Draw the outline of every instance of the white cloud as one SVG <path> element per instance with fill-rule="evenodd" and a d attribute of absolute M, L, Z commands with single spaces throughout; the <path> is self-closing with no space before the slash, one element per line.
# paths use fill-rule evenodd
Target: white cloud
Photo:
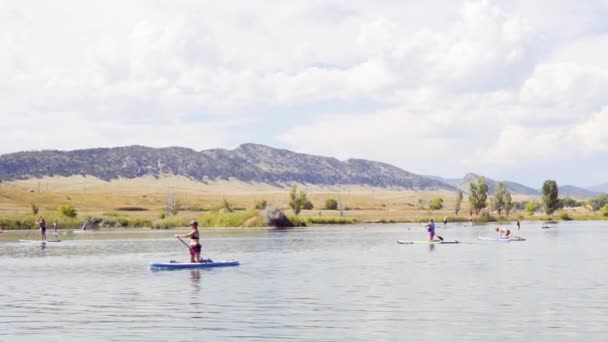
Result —
<path fill-rule="evenodd" d="M 276 141 L 296 150 L 345 157 L 362 157 L 390 162 L 410 170 L 452 176 L 468 171 L 488 172 L 511 167 L 521 161 L 559 161 L 584 152 L 592 158 L 606 152 L 606 142 L 601 133 L 606 126 L 608 83 L 608 36 L 604 23 L 608 8 L 605 2 L 540 1 L 449 1 L 431 0 L 424 2 L 384 1 L 379 3 L 330 1 L 288 2 L 281 1 L 210 3 L 191 1 L 157 2 L 141 1 L 94 4 L 66 0 L 51 3 L 3 2 L 0 6 L 0 127 L 8 133 L 0 136 L 0 153 L 33 148 L 71 148 L 133 144 L 226 147 L 239 140 L 230 131 L 247 123 L 251 132 L 240 140 L 276 134 Z M 333 113 L 322 104 L 362 102 L 378 104 L 348 113 Z M 283 132 L 269 131 L 261 122 L 278 110 L 285 110 Z M 289 111 L 299 107 L 313 110 L 305 121 Z M 205 139 L 192 138 L 201 131 Z"/>

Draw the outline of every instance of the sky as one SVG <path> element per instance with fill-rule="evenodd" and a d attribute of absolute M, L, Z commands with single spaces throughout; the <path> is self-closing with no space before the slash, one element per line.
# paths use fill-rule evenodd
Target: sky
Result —
<path fill-rule="evenodd" d="M 257 1 L 57 1 L 0 0 L 0 154 L 26 150 L 60 149 L 64 150 L 131 145 L 188 147 L 197 150 L 213 148 L 234 148 L 243 143 L 255 143 L 341 159 L 360 158 L 386 162 L 416 173 L 458 178 L 469 172 L 539 187 L 545 179 L 555 179 L 560 184 L 593 185 L 608 181 L 608 87 L 608 0 L 495 0 L 359 1 L 355 0 Z"/>

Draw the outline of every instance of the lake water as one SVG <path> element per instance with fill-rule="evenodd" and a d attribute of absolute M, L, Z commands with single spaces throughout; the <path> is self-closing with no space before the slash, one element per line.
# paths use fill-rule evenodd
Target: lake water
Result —
<path fill-rule="evenodd" d="M 308 341 L 597 341 L 607 341 L 608 324 L 608 222 L 575 222 L 555 224 L 552 229 L 540 230 L 540 223 L 524 222 L 520 235 L 529 240 L 522 242 L 499 243 L 476 240 L 477 235 L 493 236 L 493 225 L 470 227 L 454 224 L 436 231 L 446 239 L 457 239 L 465 243 L 450 245 L 398 245 L 395 240 L 424 240 L 426 232 L 418 225 L 367 225 L 320 227 L 290 230 L 202 230 L 204 255 L 217 260 L 239 259 L 242 266 L 204 270 L 148 271 L 147 264 L 151 261 L 188 260 L 188 250 L 168 232 L 101 234 L 95 233 L 46 246 L 16 242 L 14 233 L 0 235 L 0 341 L 258 341 L 281 340 Z"/>

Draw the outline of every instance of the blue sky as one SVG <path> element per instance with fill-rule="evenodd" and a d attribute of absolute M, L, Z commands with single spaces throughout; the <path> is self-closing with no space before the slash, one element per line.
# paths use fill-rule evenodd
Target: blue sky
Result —
<path fill-rule="evenodd" d="M 152 146 L 182 146 L 197 149 L 234 147 L 249 142 L 339 158 L 363 158 L 387 162 L 416 173 L 458 177 L 469 171 L 538 187 L 548 177 L 562 184 L 591 185 L 608 181 L 608 135 L 608 29 L 608 1 L 541 0 L 537 1 L 320 1 L 145 1 L 89 3 L 78 1 L 4 1 L 0 3 L 0 136 L 0 153 L 45 149 L 70 149 L 138 144 Z"/>

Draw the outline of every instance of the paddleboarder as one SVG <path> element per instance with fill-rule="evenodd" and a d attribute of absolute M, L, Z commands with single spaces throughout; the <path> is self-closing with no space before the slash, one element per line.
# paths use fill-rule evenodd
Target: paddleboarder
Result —
<path fill-rule="evenodd" d="M 203 262 L 200 255 L 201 253 L 202 247 L 200 244 L 200 234 L 198 228 L 198 222 L 194 220 L 190 222 L 191 229 L 192 229 L 190 233 L 181 235 L 177 234 L 175 236 L 179 238 L 190 238 L 190 247 L 189 245 L 190 253 L 190 257 L 191 263 L 195 263 L 195 262 L 199 263 Z"/>
<path fill-rule="evenodd" d="M 431 241 L 434 239 L 435 235 L 435 227 L 434 220 L 432 219 L 430 219 L 429 223 L 424 226 L 426 227 L 429 235 L 429 241 Z"/>
<path fill-rule="evenodd" d="M 517 223 L 517 229 L 519 232 L 520 228 L 520 222 L 518 219 L 516 225 Z"/>
<path fill-rule="evenodd" d="M 54 233 L 57 234 L 58 226 L 58 222 L 56 219 L 53 221 L 53 225 Z"/>
<path fill-rule="evenodd" d="M 512 237 L 511 236 L 511 232 L 509 229 L 505 228 L 497 227 L 495 231 L 499 233 L 499 237 L 504 239 Z"/>
<path fill-rule="evenodd" d="M 41 240 L 45 241 L 47 240 L 46 233 L 46 222 L 44 218 L 42 217 L 41 216 L 37 222 L 41 235 Z"/>

